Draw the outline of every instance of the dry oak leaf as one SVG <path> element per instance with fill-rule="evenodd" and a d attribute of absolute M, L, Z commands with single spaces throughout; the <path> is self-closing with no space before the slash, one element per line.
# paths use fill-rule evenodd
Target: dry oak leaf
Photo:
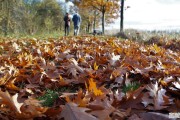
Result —
<path fill-rule="evenodd" d="M 164 114 L 155 112 L 141 112 L 143 113 L 139 113 L 138 116 L 144 120 L 174 120 L 176 119 L 169 118 L 168 114 Z"/>
<path fill-rule="evenodd" d="M 79 72 L 83 73 L 84 71 L 84 69 L 79 66 L 78 67 L 78 62 L 73 58 L 69 59 L 69 60 Z"/>
<path fill-rule="evenodd" d="M 24 111 L 20 114 L 17 114 L 17 118 L 22 119 L 26 119 L 24 118 L 28 119 L 32 118 L 46 116 L 44 115 L 45 113 L 48 109 L 47 107 L 42 107 L 41 103 L 40 105 L 41 101 L 35 100 L 37 99 L 30 98 L 26 100 L 25 99 L 23 106 L 21 107 L 21 111 Z"/>
<path fill-rule="evenodd" d="M 93 66 L 94 70 L 98 70 L 99 67 L 96 62 L 95 62 Z"/>
<path fill-rule="evenodd" d="M 77 74 L 78 76 L 79 72 L 82 73 L 84 73 L 84 69 L 82 67 L 78 66 L 78 62 L 73 58 L 69 59 L 69 60 L 71 63 L 67 66 L 68 70 L 67 72 L 69 76 L 70 74 L 75 78 L 77 78 Z"/>
<path fill-rule="evenodd" d="M 117 62 L 120 58 L 120 55 L 115 55 L 113 52 L 110 56 L 110 58 L 109 62 L 111 66 L 115 66 L 116 60 Z"/>
<path fill-rule="evenodd" d="M 89 92 L 93 92 L 95 96 L 99 96 L 103 95 L 103 92 L 99 89 L 97 88 L 96 83 L 97 82 L 94 82 L 93 78 L 90 78 L 89 81 L 89 86 L 86 84 L 85 84 L 87 89 L 88 89 Z"/>
<path fill-rule="evenodd" d="M 166 91 L 167 90 L 158 87 L 158 83 L 156 82 L 157 83 L 153 85 L 152 83 L 151 87 L 148 86 L 147 90 L 149 90 L 149 94 L 152 98 L 153 96 L 154 108 L 156 110 L 158 110 L 163 109 L 169 107 L 167 105 L 173 104 L 172 103 L 173 99 L 171 99 L 167 96 L 165 95 Z M 148 104 L 147 102 L 146 105 Z M 145 101 L 147 101 L 146 99 Z"/>
<path fill-rule="evenodd" d="M 174 86 L 178 89 L 180 89 L 180 85 L 179 82 L 172 82 Z"/>
<path fill-rule="evenodd" d="M 17 93 L 13 96 L 11 97 L 9 93 L 7 91 L 5 92 L 0 91 L 0 95 L 1 99 L 0 100 L 0 104 L 4 104 L 10 107 L 10 109 L 16 112 L 21 113 L 21 110 L 20 109 L 23 104 L 24 103 L 19 103 L 17 100 L 18 94 Z"/>
<path fill-rule="evenodd" d="M 33 56 L 31 54 L 25 53 L 21 53 L 23 54 L 19 54 L 17 57 L 18 59 L 19 60 L 15 62 L 17 62 L 16 65 L 24 67 L 27 67 L 33 64 Z"/>
<path fill-rule="evenodd" d="M 91 109 L 78 107 L 78 105 L 73 103 L 67 103 L 64 108 L 60 115 L 60 118 L 64 118 L 66 120 L 98 120 L 97 118 L 85 112 L 86 111 Z"/>
<path fill-rule="evenodd" d="M 58 116 L 62 110 L 62 108 L 60 107 L 56 108 L 51 108 L 47 109 L 47 112 L 46 110 L 45 115 L 53 117 Z"/>
<path fill-rule="evenodd" d="M 95 116 L 100 120 L 111 120 L 110 115 L 112 113 L 116 110 L 115 109 L 111 104 L 112 101 L 110 101 L 106 99 L 102 101 L 103 100 L 97 99 L 96 100 L 89 104 L 90 105 L 92 110 L 95 110 L 91 112 L 89 113 Z M 98 108 L 102 108 L 100 110 L 96 110 Z M 93 107 L 94 105 L 94 109 Z"/>
<path fill-rule="evenodd" d="M 13 42 L 12 46 L 12 50 L 16 51 L 17 52 L 21 52 L 22 50 L 19 45 L 15 42 Z"/>
<path fill-rule="evenodd" d="M 83 95 L 83 91 L 84 90 L 80 89 L 77 94 L 77 96 L 74 100 L 74 103 L 78 104 L 79 107 L 86 107 L 88 103 L 90 100 L 90 98 L 86 98 L 85 95 L 84 93 Z"/>
<path fill-rule="evenodd" d="M 15 83 L 10 82 L 8 83 L 4 86 L 7 86 L 5 87 L 11 90 L 19 91 L 21 89 L 19 88 L 18 87 L 13 84 Z"/>
<path fill-rule="evenodd" d="M 68 86 L 69 83 L 63 79 L 63 78 L 60 74 L 59 77 L 59 81 L 58 82 L 60 86 Z"/>
<path fill-rule="evenodd" d="M 142 92 L 144 89 L 144 87 L 139 87 L 138 89 L 134 91 L 130 91 L 127 93 L 125 98 L 121 100 L 118 104 L 120 105 L 120 108 L 125 109 L 132 108 L 139 109 L 143 109 L 144 108 L 142 104 L 141 105 L 141 100 L 143 96 L 144 93 Z"/>
<path fill-rule="evenodd" d="M 4 85 L 5 84 L 10 80 L 11 76 L 9 73 L 7 73 L 2 77 L 0 79 L 0 85 Z"/>
<path fill-rule="evenodd" d="M 126 109 L 128 110 L 119 109 L 121 110 L 116 109 L 113 113 L 112 115 L 112 119 L 114 120 L 118 119 L 119 120 L 123 120 L 127 118 L 130 114 L 131 110 L 131 108 Z M 136 118 L 132 119 L 135 120 L 135 119 Z"/>
<path fill-rule="evenodd" d="M 127 119 L 130 120 L 144 120 L 137 115 L 138 114 L 134 114 L 132 115 Z"/>

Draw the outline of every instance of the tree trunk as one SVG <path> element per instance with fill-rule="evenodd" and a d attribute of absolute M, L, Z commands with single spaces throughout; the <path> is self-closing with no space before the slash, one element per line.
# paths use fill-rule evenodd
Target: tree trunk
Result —
<path fill-rule="evenodd" d="M 4 36 L 7 36 L 8 34 L 8 22 L 7 17 L 4 21 Z"/>
<path fill-rule="evenodd" d="M 87 28 L 87 33 L 89 33 L 90 29 L 90 23 L 88 21 Z"/>
<path fill-rule="evenodd" d="M 121 9 L 120 13 L 121 11 L 120 18 L 120 33 L 123 33 L 124 29 L 123 31 L 124 27 L 123 24 L 124 26 L 124 0 L 121 0 Z"/>
<path fill-rule="evenodd" d="M 96 9 L 94 12 L 94 17 L 93 28 L 93 32 L 96 28 Z"/>
<path fill-rule="evenodd" d="M 105 10 L 103 8 L 102 13 L 102 34 L 106 33 L 105 32 Z"/>
<path fill-rule="evenodd" d="M 9 25 L 10 11 L 10 7 L 9 3 L 10 5 L 9 1 L 6 1 L 5 5 L 6 3 L 5 7 L 6 5 L 6 15 L 4 23 L 4 35 L 7 36 L 8 34 L 9 29 Z"/>

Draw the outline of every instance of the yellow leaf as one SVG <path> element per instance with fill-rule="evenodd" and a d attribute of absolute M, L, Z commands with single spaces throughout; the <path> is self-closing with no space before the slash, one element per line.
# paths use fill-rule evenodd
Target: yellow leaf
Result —
<path fill-rule="evenodd" d="M 161 85 L 166 86 L 168 86 L 167 82 L 166 82 L 163 80 L 160 81 Z"/>
<path fill-rule="evenodd" d="M 158 44 L 154 44 L 153 47 L 156 53 L 160 52 L 161 50 L 161 48 L 156 45 Z"/>
<path fill-rule="evenodd" d="M 8 73 L 6 74 L 2 77 L 0 79 L 0 85 L 4 85 L 5 84 L 9 81 L 10 77 L 10 75 Z"/>
<path fill-rule="evenodd" d="M 98 70 L 99 67 L 96 63 L 95 61 L 94 66 L 94 70 Z"/>
<path fill-rule="evenodd" d="M 84 58 L 80 58 L 79 57 L 78 62 L 84 62 L 86 60 Z"/>
<path fill-rule="evenodd" d="M 69 84 L 66 82 L 65 81 L 61 75 L 59 75 L 59 83 L 61 86 L 65 86 Z"/>
<path fill-rule="evenodd" d="M 19 91 L 21 89 L 16 86 L 11 82 L 9 82 L 6 86 L 7 88 L 11 90 L 15 90 Z"/>
<path fill-rule="evenodd" d="M 78 104 L 79 107 L 86 107 L 89 100 L 85 98 L 84 94 L 83 93 L 82 89 L 81 88 L 79 92 L 78 90 L 78 93 L 74 101 L 77 105 Z"/>
<path fill-rule="evenodd" d="M 66 96 L 65 99 L 67 102 L 68 103 L 72 102 L 69 97 L 70 96 Z"/>
<path fill-rule="evenodd" d="M 91 77 L 89 80 L 89 85 L 88 89 L 89 91 L 94 93 L 95 96 L 99 96 L 104 94 L 103 93 L 100 89 L 97 88 L 96 83 L 96 81 L 95 83 Z"/>

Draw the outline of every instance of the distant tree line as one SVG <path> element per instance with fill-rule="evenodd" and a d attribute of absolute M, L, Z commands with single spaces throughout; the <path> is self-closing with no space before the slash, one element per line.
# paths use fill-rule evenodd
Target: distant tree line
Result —
<path fill-rule="evenodd" d="M 63 5 L 71 1 L 74 3 L 74 6 L 70 6 L 68 11 L 72 14 L 76 11 L 78 11 L 82 18 L 81 28 L 81 32 L 83 31 L 89 33 L 94 30 L 101 27 L 102 29 L 103 34 L 105 30 L 105 26 L 109 23 L 111 23 L 120 16 L 120 7 L 119 0 L 105 0 L 101 1 L 97 0 L 68 0 L 64 3 L 63 2 L 59 2 L 56 0 L 0 0 L 0 35 L 17 34 L 26 34 L 31 35 L 45 33 L 51 33 L 56 31 L 61 32 L 63 32 L 64 28 L 64 23 L 63 19 L 64 15 L 67 10 L 67 8 Z M 123 29 L 123 21 L 121 24 L 122 29 L 121 30 Z"/>
<path fill-rule="evenodd" d="M 55 0 L 0 0 L 0 34 L 8 35 L 9 34 L 28 34 L 32 35 L 33 34 L 45 32 L 61 31 L 63 28 L 63 16 L 64 16 L 62 8 L 60 4 Z"/>

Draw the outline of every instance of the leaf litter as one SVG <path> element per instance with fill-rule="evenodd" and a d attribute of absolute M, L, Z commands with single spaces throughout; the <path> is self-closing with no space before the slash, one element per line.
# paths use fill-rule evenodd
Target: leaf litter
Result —
<path fill-rule="evenodd" d="M 37 39 L 18 39 L 8 38 L 4 41 L 0 43 L 1 47 L 0 64 L 0 119 L 50 119 L 81 120 L 88 119 L 93 120 L 134 119 L 146 119 L 155 118 L 168 119 L 168 113 L 180 112 L 180 58 L 180 51 L 171 49 L 170 45 L 174 46 L 171 41 L 166 41 L 166 44 L 159 46 L 156 44 L 142 44 L 132 41 L 126 40 L 122 41 L 117 38 L 109 38 L 86 36 L 79 37 L 69 37 L 56 39 L 50 38 L 45 40 Z"/>

